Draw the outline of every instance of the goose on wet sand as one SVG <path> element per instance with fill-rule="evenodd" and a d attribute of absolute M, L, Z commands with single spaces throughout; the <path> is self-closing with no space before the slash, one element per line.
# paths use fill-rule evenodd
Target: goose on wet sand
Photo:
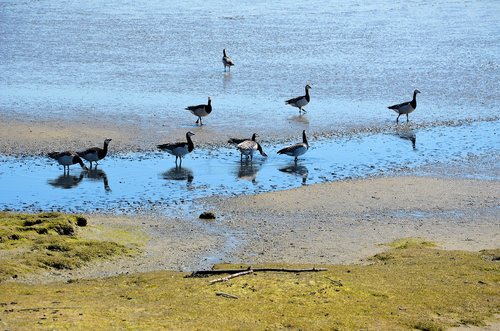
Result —
<path fill-rule="evenodd" d="M 421 92 L 417 89 L 415 89 L 413 93 L 413 97 L 412 101 L 410 101 L 390 106 L 387 108 L 394 110 L 398 115 L 396 122 L 398 123 L 399 121 L 399 117 L 404 114 L 405 114 L 407 118 L 407 122 L 409 122 L 409 120 L 408 115 L 415 110 L 417 106 L 416 95 Z"/>
<path fill-rule="evenodd" d="M 231 65 L 232 67 L 234 64 L 233 60 L 226 54 L 226 49 L 223 49 L 223 56 L 222 61 L 224 65 L 224 71 L 226 71 L 226 67 L 228 67 L 230 72 Z"/>
<path fill-rule="evenodd" d="M 287 100 L 285 102 L 290 105 L 299 108 L 299 113 L 306 112 L 306 110 L 302 108 L 308 104 L 310 100 L 309 89 L 311 89 L 311 85 L 306 85 L 305 88 L 305 95 Z"/>
<path fill-rule="evenodd" d="M 297 157 L 306 153 L 309 147 L 309 146 L 306 135 L 306 131 L 304 129 L 302 135 L 303 141 L 304 142 L 300 143 L 299 143 L 286 147 L 282 149 L 277 152 L 279 154 L 283 154 L 288 155 L 294 157 L 295 164 L 299 158 Z"/>
<path fill-rule="evenodd" d="M 211 99 L 212 98 L 208 97 L 208 102 L 206 105 L 204 104 L 193 106 L 189 106 L 184 109 L 191 111 L 190 112 L 194 115 L 198 117 L 198 119 L 196 120 L 196 124 L 200 123 L 200 127 L 202 124 L 203 126 L 201 117 L 203 117 L 207 116 L 212 112 Z"/>
<path fill-rule="evenodd" d="M 192 139 L 191 141 L 191 136 L 195 135 L 193 132 L 189 131 L 186 134 L 186 142 L 182 142 L 162 144 L 157 146 L 160 150 L 168 152 L 168 153 L 176 156 L 175 162 L 177 166 L 177 160 L 180 159 L 180 166 L 182 163 L 182 157 L 194 150 L 194 145 Z"/>
<path fill-rule="evenodd" d="M 95 162 L 97 168 L 98 162 L 96 161 L 99 161 L 106 157 L 108 150 L 108 146 L 112 139 L 105 139 L 104 142 L 103 148 L 95 147 L 93 147 L 81 152 L 76 153 L 85 160 L 90 162 L 90 168 L 92 168 L 92 162 Z"/>
<path fill-rule="evenodd" d="M 63 165 L 64 171 L 64 172 L 68 171 L 69 173 L 69 169 L 70 165 L 76 164 L 80 164 L 80 165 L 83 169 L 87 170 L 87 168 L 84 164 L 82 160 L 78 155 L 76 152 L 69 151 L 66 151 L 62 152 L 52 152 L 48 154 L 49 157 L 55 160 L 61 165 Z"/>
<path fill-rule="evenodd" d="M 241 143 L 249 139 L 241 138 L 230 138 L 228 141 L 229 144 L 236 144 L 236 145 Z M 254 133 L 251 138 L 250 140 L 255 141 L 256 141 L 256 133 Z"/>
<path fill-rule="evenodd" d="M 252 140 L 246 140 L 238 144 L 237 147 L 240 151 L 241 154 L 240 161 L 243 161 L 243 155 L 245 155 L 247 159 L 253 160 L 253 155 L 255 151 L 259 151 L 262 156 L 267 157 L 267 155 L 263 150 L 260 144 L 255 141 L 256 134 L 254 133 L 252 137 L 254 139 Z"/>

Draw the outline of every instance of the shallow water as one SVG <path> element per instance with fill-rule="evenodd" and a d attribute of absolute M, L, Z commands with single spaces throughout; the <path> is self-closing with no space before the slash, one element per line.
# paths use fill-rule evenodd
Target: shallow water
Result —
<path fill-rule="evenodd" d="M 165 153 L 133 153 L 121 155 L 111 155 L 102 160 L 97 170 L 82 171 L 78 165 L 72 166 L 69 175 L 64 175 L 61 166 L 49 158 L 27 157 L 0 157 L 0 187 L 5 188 L 0 191 L 0 209 L 15 210 L 60 210 L 72 212 L 89 212 L 134 214 L 152 211 L 168 215 L 189 214 L 198 211 L 196 199 L 213 196 L 227 196 L 281 190 L 311 184 L 345 179 L 397 173 L 415 172 L 418 167 L 444 162 L 452 162 L 476 156 L 500 154 L 499 122 L 478 122 L 470 125 L 414 130 L 408 125 L 401 125 L 398 130 L 391 133 L 363 135 L 353 138 L 345 138 L 310 140 L 310 150 L 295 164 L 291 157 L 276 154 L 277 150 L 284 146 L 262 145 L 269 157 L 254 156 L 253 162 L 241 161 L 239 153 L 235 148 L 196 149 L 185 157 L 182 167 L 175 167 L 174 157 Z M 497 173 L 482 172 L 475 177 L 486 179 L 496 179 Z"/>
<path fill-rule="evenodd" d="M 194 118 L 184 110 L 187 105 L 204 103 L 210 94 L 215 111 L 204 121 L 216 134 L 231 131 L 237 125 L 244 132 L 278 132 L 290 134 L 303 128 L 319 132 L 379 127 L 393 122 L 396 116 L 385 106 L 409 100 L 414 87 L 420 89 L 418 110 L 410 117 L 421 123 L 433 123 L 441 120 L 497 118 L 499 105 L 500 1 L 443 1 L 437 2 L 379 0 L 368 4 L 356 1 L 333 2 L 324 0 L 298 1 L 241 1 L 235 6 L 222 6 L 214 0 L 173 2 L 157 1 L 111 1 L 104 4 L 100 1 L 1 1 L 0 10 L 0 116 L 31 119 L 70 120 L 81 118 L 156 124 L 161 122 L 165 131 L 191 126 Z M 296 109 L 284 104 L 285 99 L 302 95 L 306 83 L 313 85 L 308 117 L 298 118 Z M 224 73 L 221 61 L 223 47 L 237 63 L 230 73 Z"/>

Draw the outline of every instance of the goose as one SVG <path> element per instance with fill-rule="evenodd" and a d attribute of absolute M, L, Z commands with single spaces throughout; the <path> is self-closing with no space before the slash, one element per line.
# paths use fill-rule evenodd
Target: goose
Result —
<path fill-rule="evenodd" d="M 49 157 L 55 160 L 61 165 L 63 165 L 64 172 L 66 172 L 66 168 L 69 174 L 69 169 L 70 165 L 76 164 L 80 164 L 80 165 L 84 170 L 88 170 L 88 169 L 84 164 L 82 160 L 79 155 L 75 152 L 71 151 L 66 151 L 62 152 L 52 152 L 48 154 Z"/>
<path fill-rule="evenodd" d="M 223 49 L 223 56 L 222 61 L 224 65 L 224 71 L 226 71 L 226 67 L 228 67 L 230 72 L 231 65 L 232 67 L 234 64 L 233 60 L 226 54 L 226 49 Z"/>
<path fill-rule="evenodd" d="M 212 109 L 211 103 L 211 99 L 212 98 L 208 97 L 208 102 L 206 105 L 204 104 L 193 106 L 189 106 L 184 109 L 191 111 L 190 112 L 199 118 L 196 120 L 196 124 L 200 123 L 200 127 L 202 124 L 203 126 L 201 117 L 203 117 L 207 116 L 211 113 Z"/>
<path fill-rule="evenodd" d="M 235 144 L 237 145 L 249 139 L 241 138 L 230 138 L 228 141 L 229 144 Z M 254 133 L 251 138 L 250 140 L 255 141 L 256 141 L 256 133 Z"/>
<path fill-rule="evenodd" d="M 162 144 L 157 146 L 160 150 L 168 152 L 168 153 L 176 156 L 175 163 L 177 167 L 177 160 L 180 159 L 180 166 L 182 163 L 182 157 L 194 150 L 194 145 L 192 139 L 191 141 L 191 136 L 195 135 L 193 132 L 189 131 L 186 134 L 186 138 L 187 142 L 182 142 Z"/>
<path fill-rule="evenodd" d="M 254 133 L 252 136 L 253 140 L 246 140 L 238 144 L 237 147 L 239 149 L 241 154 L 240 161 L 243 161 L 243 155 L 245 155 L 247 159 L 253 160 L 253 155 L 255 151 L 259 151 L 262 156 L 267 157 L 267 155 L 263 150 L 260 144 L 255 141 L 256 134 Z"/>
<path fill-rule="evenodd" d="M 415 89 L 413 93 L 413 97 L 412 101 L 410 101 L 390 106 L 388 108 L 393 110 L 398 113 L 398 116 L 396 121 L 397 123 L 399 122 L 399 118 L 402 114 L 406 114 L 407 120 L 408 123 L 409 121 L 408 115 L 415 110 L 417 106 L 416 95 L 421 92 L 417 89 Z"/>
<path fill-rule="evenodd" d="M 95 147 L 93 147 L 81 152 L 76 153 L 85 160 L 90 162 L 90 167 L 92 170 L 92 162 L 95 162 L 97 168 L 98 162 L 96 162 L 101 160 L 107 155 L 109 142 L 113 141 L 111 140 L 113 139 L 105 139 L 103 148 Z"/>
<path fill-rule="evenodd" d="M 309 147 L 309 146 L 306 135 L 306 131 L 304 129 L 302 133 L 303 142 L 299 143 L 286 147 L 282 149 L 277 152 L 279 154 L 283 154 L 291 156 L 295 157 L 294 158 L 295 163 L 297 163 L 298 157 L 298 156 L 302 155 L 306 153 Z"/>
<path fill-rule="evenodd" d="M 305 87 L 305 95 L 287 100 L 286 99 L 285 103 L 295 107 L 299 108 L 299 114 L 302 112 L 306 112 L 306 110 L 302 108 L 308 104 L 310 100 L 309 89 L 311 89 L 311 87 L 308 83 Z"/>

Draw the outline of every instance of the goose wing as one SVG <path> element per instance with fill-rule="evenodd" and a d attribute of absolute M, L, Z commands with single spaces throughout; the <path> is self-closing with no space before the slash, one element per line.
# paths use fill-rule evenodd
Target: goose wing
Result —
<path fill-rule="evenodd" d="M 408 102 L 405 102 L 398 104 L 390 106 L 388 108 L 393 110 L 397 110 L 401 108 L 406 107 L 410 105 L 411 101 L 406 101 Z"/>
<path fill-rule="evenodd" d="M 69 151 L 65 151 L 63 152 L 52 152 L 48 153 L 48 156 L 53 159 L 57 159 L 56 160 L 62 157 L 66 157 L 73 156 L 76 154 L 74 153 Z"/>
<path fill-rule="evenodd" d="M 238 144 L 237 147 L 237 148 L 241 150 L 242 149 L 257 149 L 257 145 L 258 146 L 256 142 L 251 140 L 244 140 L 244 141 Z"/>
<path fill-rule="evenodd" d="M 161 150 L 173 150 L 177 148 L 181 148 L 186 146 L 189 144 L 186 142 L 178 142 L 176 143 L 169 143 L 157 145 L 157 148 Z"/>
<path fill-rule="evenodd" d="M 237 145 L 247 140 L 248 139 L 242 138 L 230 138 L 228 141 L 229 144 L 235 144 Z"/>
<path fill-rule="evenodd" d="M 200 104 L 202 105 L 190 106 L 186 107 L 185 109 L 190 111 L 194 111 L 199 109 L 203 109 L 207 106 L 204 104 Z"/>
<path fill-rule="evenodd" d="M 90 148 L 86 150 L 81 152 L 77 152 L 78 155 L 83 156 L 81 155 L 92 154 L 96 154 L 101 150 L 102 150 L 101 148 L 97 147 L 94 147 Z"/>
<path fill-rule="evenodd" d="M 304 144 L 300 143 L 298 144 L 296 144 L 283 148 L 276 153 L 281 154 L 285 154 L 292 153 L 297 149 L 301 147 L 304 147 Z"/>
<path fill-rule="evenodd" d="M 301 97 L 296 97 L 285 101 L 286 104 L 294 104 L 296 103 L 303 98 L 305 97 L 303 96 L 299 96 Z"/>

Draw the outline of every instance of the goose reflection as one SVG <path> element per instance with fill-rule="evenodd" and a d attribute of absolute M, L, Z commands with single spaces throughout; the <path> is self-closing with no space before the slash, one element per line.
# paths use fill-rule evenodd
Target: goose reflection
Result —
<path fill-rule="evenodd" d="M 102 181 L 104 186 L 105 191 L 109 192 L 111 191 L 106 173 L 102 170 L 95 167 L 93 169 L 89 169 L 86 173 L 86 176 L 89 180 L 94 181 Z"/>
<path fill-rule="evenodd" d="M 280 168 L 279 171 L 297 176 L 302 177 L 302 184 L 305 185 L 308 177 L 308 170 L 307 166 L 294 164 L 283 168 Z"/>
<path fill-rule="evenodd" d="M 260 170 L 260 166 L 251 162 L 240 162 L 237 173 L 237 178 L 245 180 L 250 181 L 254 184 L 258 183 L 257 182 L 256 179 L 258 171 Z"/>
<path fill-rule="evenodd" d="M 415 131 L 411 129 L 409 129 L 403 130 L 405 129 L 397 131 L 396 135 L 400 138 L 406 140 L 411 141 L 413 149 L 415 150 L 416 148 L 416 135 Z"/>
<path fill-rule="evenodd" d="M 226 90 L 229 85 L 230 84 L 232 79 L 232 75 L 231 72 L 224 72 L 223 79 L 223 89 Z"/>
<path fill-rule="evenodd" d="M 162 178 L 168 180 L 172 180 L 181 181 L 186 180 L 189 186 L 191 184 L 194 178 L 193 174 L 192 169 L 179 166 L 175 166 L 161 174 Z"/>
<path fill-rule="evenodd" d="M 68 174 L 70 173 L 65 173 L 56 178 L 52 180 L 48 180 L 48 184 L 49 184 L 55 187 L 66 189 L 70 189 L 75 187 L 79 185 L 79 183 L 83 180 L 85 171 L 82 171 L 79 176 L 73 175 Z"/>
<path fill-rule="evenodd" d="M 295 122 L 298 124 L 307 125 L 309 125 L 309 120 L 305 115 L 301 114 L 297 115 L 296 115 L 289 117 L 289 119 L 290 121 Z"/>

